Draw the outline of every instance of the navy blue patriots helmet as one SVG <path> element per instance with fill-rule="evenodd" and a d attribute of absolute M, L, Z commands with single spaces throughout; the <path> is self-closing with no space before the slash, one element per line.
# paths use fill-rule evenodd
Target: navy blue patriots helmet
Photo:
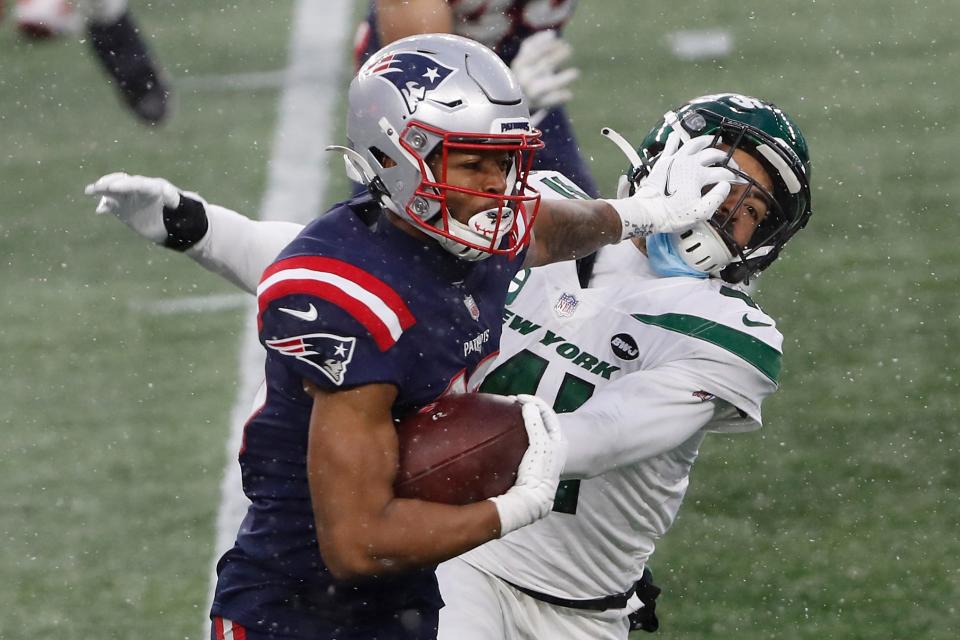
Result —
<path fill-rule="evenodd" d="M 362 182 L 391 211 L 438 241 L 445 249 L 466 260 L 479 260 L 494 254 L 515 252 L 526 242 L 540 199 L 536 193 L 524 195 L 534 151 L 542 146 L 539 132 L 531 126 L 528 106 L 513 74 L 494 52 L 473 40 L 450 34 L 424 34 L 397 40 L 377 52 L 360 68 L 349 89 L 347 133 L 353 152 L 345 153 L 351 177 Z M 512 162 L 505 192 L 493 194 L 465 188 L 447 181 L 447 153 L 480 149 L 509 152 Z M 450 192 L 490 199 L 490 206 L 465 223 L 455 220 L 446 203 Z"/>

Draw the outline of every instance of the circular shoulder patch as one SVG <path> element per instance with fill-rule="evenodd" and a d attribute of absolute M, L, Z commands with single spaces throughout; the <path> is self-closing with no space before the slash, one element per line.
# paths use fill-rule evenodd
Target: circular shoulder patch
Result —
<path fill-rule="evenodd" d="M 611 338 L 611 348 L 615 356 L 622 360 L 635 360 L 639 355 L 639 351 L 637 343 L 632 336 L 626 333 L 619 333 Z"/>

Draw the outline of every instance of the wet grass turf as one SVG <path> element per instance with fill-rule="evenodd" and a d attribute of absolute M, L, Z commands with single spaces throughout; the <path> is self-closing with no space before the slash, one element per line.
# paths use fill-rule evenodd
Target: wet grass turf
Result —
<path fill-rule="evenodd" d="M 664 111 L 695 95 L 732 90 L 771 98 L 795 116 L 807 135 L 814 163 L 814 218 L 760 283 L 756 297 L 786 335 L 782 389 L 765 407 L 765 428 L 761 433 L 707 438 L 679 522 L 661 544 L 651 566 L 663 590 L 660 638 L 954 638 L 958 632 L 958 466 L 956 342 L 960 327 L 956 154 L 958 112 L 954 69 L 960 49 L 960 11 L 946 0 L 915 3 L 825 2 L 672 2 L 670 6 L 626 0 L 581 3 L 568 32 L 582 72 L 571 109 L 584 152 L 610 192 L 624 159 L 595 132 L 609 124 L 637 142 Z M 240 210 L 256 213 L 262 193 L 278 99 L 273 89 L 241 94 L 179 84 L 175 118 L 163 129 L 142 128 L 123 110 L 80 41 L 24 44 L 5 23 L 0 38 L 0 178 L 4 199 L 0 241 L 4 280 L 0 329 L 0 463 L 4 468 L 0 557 L 0 638 L 133 638 L 149 629 L 171 638 L 200 638 L 229 412 L 235 396 L 239 311 L 153 316 L 137 307 L 151 301 L 234 291 L 176 255 L 147 246 L 116 222 L 95 217 L 81 187 L 104 172 L 117 169 L 162 176 Z M 285 64 L 292 3 L 245 0 L 227 6 L 178 1 L 175 12 L 138 2 L 135 9 L 157 55 L 176 78 L 279 69 Z M 735 50 L 723 59 L 683 63 L 670 56 L 666 32 L 719 27 L 731 32 Z"/>

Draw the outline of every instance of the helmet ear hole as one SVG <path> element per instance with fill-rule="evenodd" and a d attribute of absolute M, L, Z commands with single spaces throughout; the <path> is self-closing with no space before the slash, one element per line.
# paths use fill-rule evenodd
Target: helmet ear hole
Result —
<path fill-rule="evenodd" d="M 371 155 L 382 168 L 387 168 L 398 165 L 396 161 L 383 151 L 376 147 L 371 147 L 370 150 Z"/>

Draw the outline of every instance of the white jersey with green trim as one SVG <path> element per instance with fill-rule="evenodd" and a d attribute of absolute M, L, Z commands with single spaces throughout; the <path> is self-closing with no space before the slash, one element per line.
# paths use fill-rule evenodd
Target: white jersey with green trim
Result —
<path fill-rule="evenodd" d="M 626 242 L 601 250 L 589 289 L 580 287 L 574 261 L 518 272 L 508 295 L 500 357 L 479 390 L 497 393 L 535 393 L 554 405 L 570 443 L 570 456 L 553 512 L 544 519 L 464 554 L 463 559 L 481 570 L 526 588 L 568 599 L 591 599 L 627 591 L 639 577 L 657 541 L 673 523 L 687 487 L 689 474 L 705 433 L 712 430 L 741 431 L 760 428 L 762 400 L 776 389 L 783 341 L 773 322 L 743 291 L 715 279 L 657 276 L 634 244 Z M 545 196 L 581 197 L 578 189 L 559 174 L 540 172 L 533 186 Z"/>

